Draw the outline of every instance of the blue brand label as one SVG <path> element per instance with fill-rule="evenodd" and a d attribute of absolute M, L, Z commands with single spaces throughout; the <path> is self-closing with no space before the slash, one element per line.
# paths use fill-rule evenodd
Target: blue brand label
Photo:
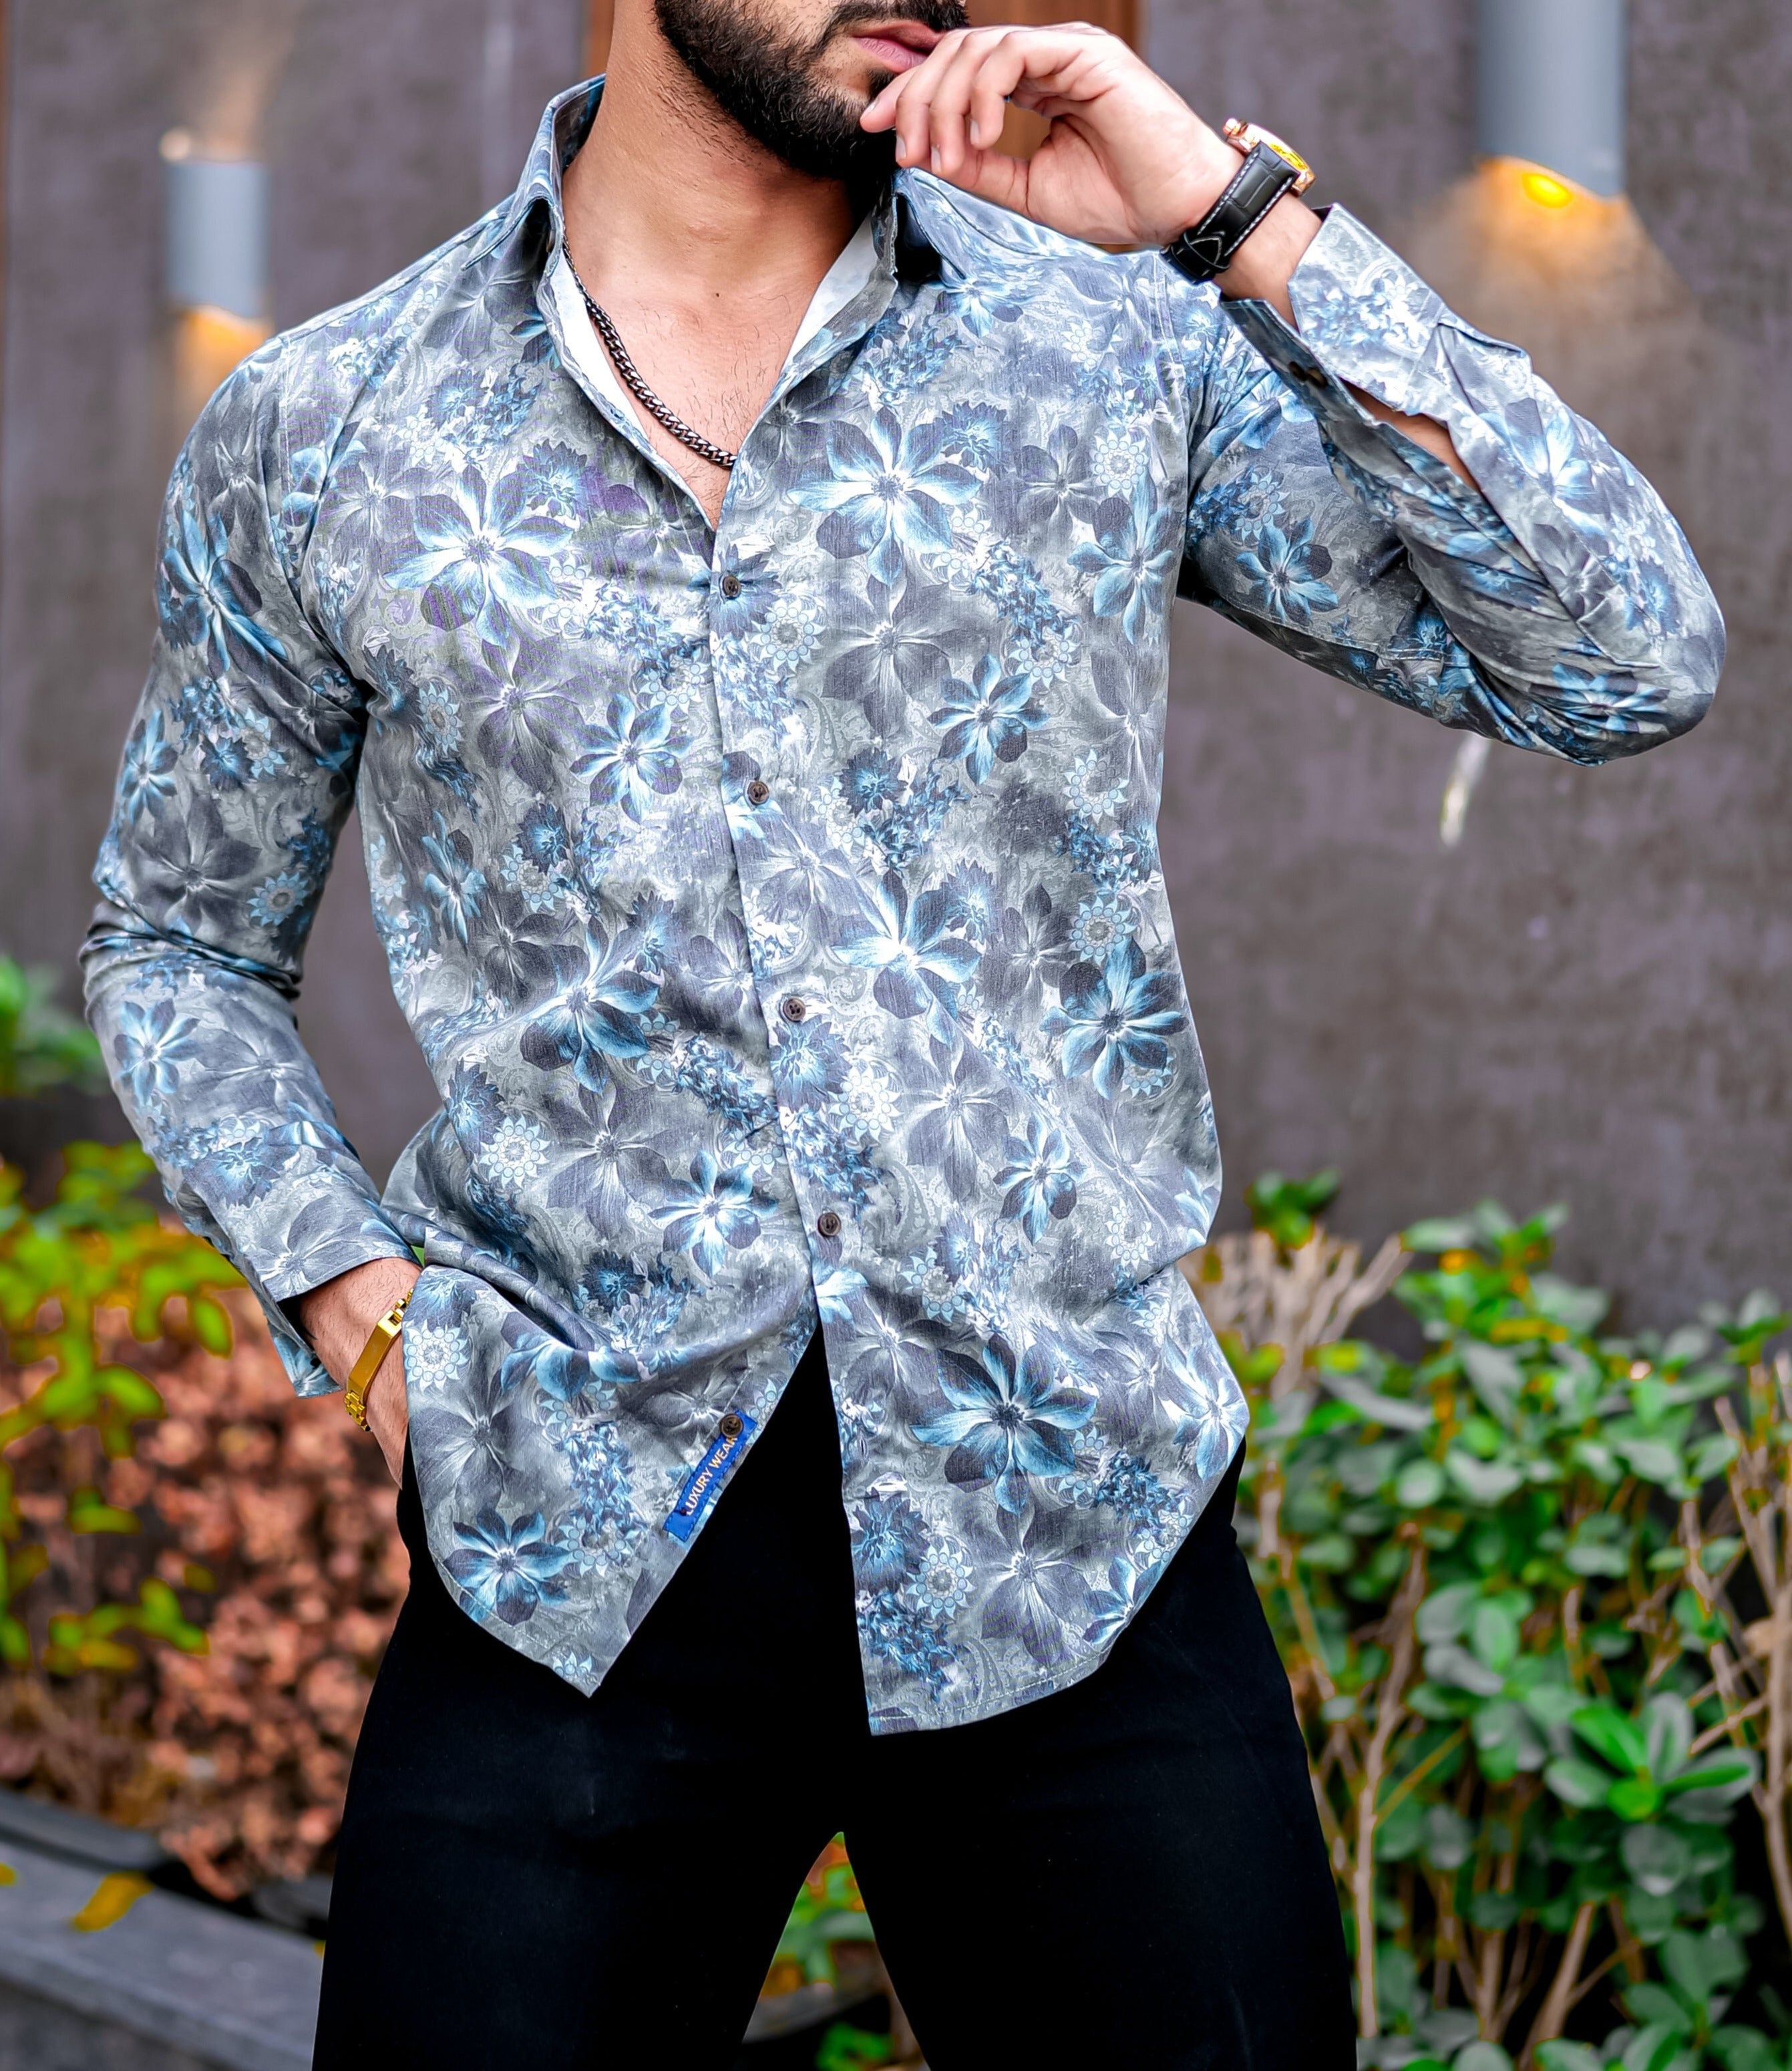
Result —
<path fill-rule="evenodd" d="M 703 1512 L 757 1429 L 756 1421 L 743 1414 L 731 1412 L 723 1418 L 717 1436 L 687 1479 L 664 1528 L 679 1540 L 687 1543 L 695 1532 Z"/>

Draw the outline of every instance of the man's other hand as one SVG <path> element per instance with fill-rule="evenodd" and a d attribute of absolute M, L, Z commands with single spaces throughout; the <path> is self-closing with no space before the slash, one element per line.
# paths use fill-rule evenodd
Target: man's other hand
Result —
<path fill-rule="evenodd" d="M 955 31 L 943 37 L 921 63 L 900 74 L 871 103 L 861 121 L 867 131 L 895 130 L 898 164 L 930 170 L 960 187 L 1068 236 L 1107 245 L 1163 245 L 1203 217 L 1240 169 L 1240 157 L 1120 39 L 1083 23 L 1060 26 L 992 27 Z M 1051 120 L 1049 135 L 1030 161 L 1008 157 L 996 149 L 1009 100 Z"/>
<path fill-rule="evenodd" d="M 293 1305 L 300 1327 L 331 1377 L 344 1385 L 379 1319 L 415 1286 L 420 1270 L 412 1260 L 388 1258 L 371 1261 L 334 1277 L 299 1298 Z M 367 1421 L 395 1482 L 400 1481 L 408 1422 L 402 1335 L 386 1357 L 367 1392 Z"/>

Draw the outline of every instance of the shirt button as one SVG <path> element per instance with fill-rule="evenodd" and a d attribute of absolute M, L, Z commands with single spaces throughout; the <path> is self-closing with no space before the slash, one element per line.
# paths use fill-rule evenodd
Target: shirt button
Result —
<path fill-rule="evenodd" d="M 826 1210 L 817 1217 L 816 1228 L 818 1235 L 824 1239 L 830 1241 L 839 1236 L 842 1226 L 841 1216 L 833 1210 Z"/>
<path fill-rule="evenodd" d="M 749 803 L 756 806 L 764 804 L 770 796 L 770 785 L 762 779 L 756 778 L 748 783 L 745 790 L 745 795 Z"/>
<path fill-rule="evenodd" d="M 731 1412 L 724 1415 L 720 1421 L 719 1429 L 721 1436 L 731 1441 L 739 1437 L 744 1428 L 742 1421 L 739 1415 Z"/>
<path fill-rule="evenodd" d="M 805 1019 L 808 1010 L 807 1003 L 801 997 L 788 996 L 782 1001 L 780 1011 L 784 1019 L 792 1023 L 800 1023 Z"/>
<path fill-rule="evenodd" d="M 742 584 L 738 576 L 731 572 L 724 575 L 720 584 L 721 593 L 726 598 L 732 600 L 737 598 L 741 593 Z"/>

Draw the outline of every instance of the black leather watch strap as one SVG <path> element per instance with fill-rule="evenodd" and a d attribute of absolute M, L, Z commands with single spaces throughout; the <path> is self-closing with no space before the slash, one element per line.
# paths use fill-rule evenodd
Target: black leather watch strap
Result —
<path fill-rule="evenodd" d="M 1239 171 L 1205 217 L 1164 248 L 1164 256 L 1188 278 L 1198 283 L 1208 282 L 1228 269 L 1245 240 L 1256 230 L 1282 195 L 1294 187 L 1300 176 L 1296 169 L 1269 146 L 1258 143 L 1245 158 Z"/>

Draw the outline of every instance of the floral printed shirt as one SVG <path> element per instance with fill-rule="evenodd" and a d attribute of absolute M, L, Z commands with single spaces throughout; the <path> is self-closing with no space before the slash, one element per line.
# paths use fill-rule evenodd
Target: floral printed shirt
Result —
<path fill-rule="evenodd" d="M 907 174 L 878 206 L 872 277 L 792 358 L 742 449 L 716 531 L 628 414 L 578 375 L 543 276 L 563 234 L 559 179 L 596 105 L 588 85 L 551 105 L 515 198 L 384 288 L 271 342 L 228 380 L 195 429 L 172 480 L 160 553 L 160 635 L 96 876 L 104 899 L 85 952 L 91 1010 L 121 1096 L 181 1212 L 248 1276 L 301 1392 L 331 1385 L 279 1305 L 360 1262 L 419 1248 L 426 1261 L 403 1338 L 414 1454 L 434 1558 L 469 1615 L 588 1693 L 666 1584 L 820 1328 L 837 1411 L 869 1717 L 880 1732 L 978 1719 L 1073 1682 L 1098 1666 L 1198 1516 L 1241 1440 L 1245 1405 L 1176 1262 L 1208 1232 L 1220 1167 L 1156 847 L 1171 605 L 1179 591 L 1335 675 L 1445 723 L 1585 764 L 1650 748 L 1698 720 L 1720 666 L 1721 621 L 1681 535 L 1648 486 L 1508 347 L 1470 330 L 1350 215 L 1333 211 L 1294 280 L 1298 333 L 1261 304 L 1225 307 L 1150 254 L 1109 256 Z M 293 1018 L 305 938 L 350 805 L 356 804 L 392 984 L 442 1099 L 380 1194 L 340 1132 Z M 1447 424 L 1482 494 L 1370 417 L 1345 384 Z"/>

